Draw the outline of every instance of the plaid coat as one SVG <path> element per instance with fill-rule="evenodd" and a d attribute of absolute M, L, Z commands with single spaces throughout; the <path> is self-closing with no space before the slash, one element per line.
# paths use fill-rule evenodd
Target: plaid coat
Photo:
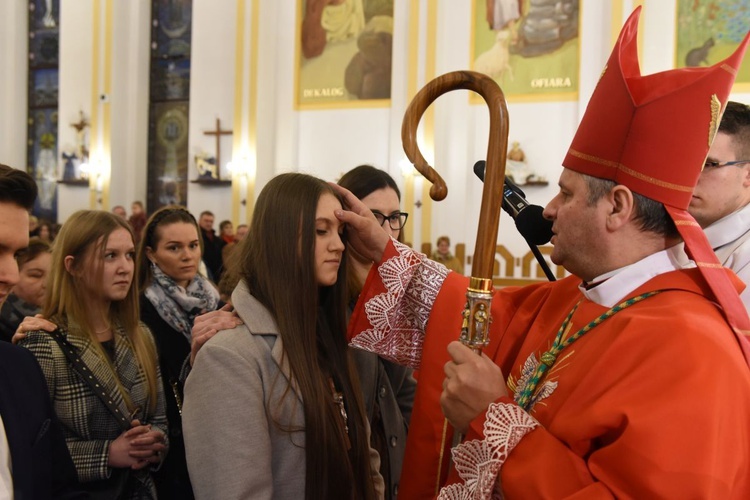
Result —
<path fill-rule="evenodd" d="M 28 336 L 20 343 L 34 354 L 45 376 L 55 411 L 63 425 L 67 444 L 78 474 L 79 480 L 83 483 L 108 479 L 112 469 L 107 465 L 109 446 L 123 431 L 115 418 L 103 403 L 73 369 L 58 344 L 46 331 L 28 332 Z M 148 384 L 122 327 L 117 325 L 114 333 L 115 348 L 114 364 L 122 386 L 129 394 L 133 407 L 139 409 L 134 417 L 157 428 L 168 435 L 165 402 L 160 374 L 157 367 L 158 400 L 154 412 L 149 411 Z M 82 360 L 113 398 L 115 406 L 125 415 L 131 415 L 104 360 L 100 358 L 90 340 L 82 334 L 75 335 L 76 325 L 69 325 L 56 321 L 63 336 L 77 349 Z M 150 490 L 152 498 L 157 497 L 149 468 L 131 472 L 130 480 L 142 483 L 146 488 L 140 488 L 142 494 L 134 498 L 143 498 L 143 494 Z M 153 339 L 147 326 L 140 324 L 152 344 Z"/>

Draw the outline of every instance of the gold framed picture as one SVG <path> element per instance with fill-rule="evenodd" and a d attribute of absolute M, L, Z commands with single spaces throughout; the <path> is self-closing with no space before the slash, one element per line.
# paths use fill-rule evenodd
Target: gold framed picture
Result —
<path fill-rule="evenodd" d="M 677 0 L 676 19 L 675 67 L 686 67 L 710 66 L 724 59 L 734 52 L 750 29 L 750 0 Z M 750 92 L 750 61 L 746 56 L 735 79 L 734 91 L 743 92 Z"/>
<path fill-rule="evenodd" d="M 498 82 L 509 102 L 571 100 L 578 99 L 579 80 L 580 42 L 579 32 L 580 20 L 580 0 L 473 0 L 471 59 L 472 69 L 488 75 Z M 480 98 L 472 94 L 471 101 L 480 102 Z"/>
<path fill-rule="evenodd" d="M 393 0 L 298 0 L 296 48 L 296 69 L 295 102 L 297 109 L 384 107 L 390 106 L 391 86 L 393 23 Z"/>

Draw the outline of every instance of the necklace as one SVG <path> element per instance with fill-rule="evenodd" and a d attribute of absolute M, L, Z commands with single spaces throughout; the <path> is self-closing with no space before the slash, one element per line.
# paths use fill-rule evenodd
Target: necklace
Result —
<path fill-rule="evenodd" d="M 548 369 L 552 367 L 563 350 L 595 327 L 622 310 L 661 292 L 659 291 L 652 291 L 621 302 L 584 326 L 575 333 L 563 340 L 563 337 L 568 330 L 571 319 L 581 302 L 577 303 L 566 317 L 557 333 L 551 348 L 540 356 L 540 361 L 532 375 L 517 395 L 516 401 L 519 406 L 528 411 L 535 391 L 539 383 Z"/>
<path fill-rule="evenodd" d="M 337 391 L 332 377 L 329 377 L 329 384 L 332 392 L 333 400 L 334 404 L 338 407 L 341 418 L 343 424 L 344 438 L 348 449 L 350 449 L 351 445 L 348 433 L 349 433 L 348 424 L 348 416 L 346 411 L 344 399 L 343 392 Z"/>
<path fill-rule="evenodd" d="M 111 329 L 111 325 L 109 325 L 104 329 L 99 331 L 95 330 L 94 331 L 95 335 L 101 335 L 110 331 Z"/>

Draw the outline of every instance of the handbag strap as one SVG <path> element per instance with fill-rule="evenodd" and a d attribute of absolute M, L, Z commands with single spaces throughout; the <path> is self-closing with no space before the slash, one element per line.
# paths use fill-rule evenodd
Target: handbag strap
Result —
<path fill-rule="evenodd" d="M 98 380 L 93 373 L 78 355 L 77 350 L 62 334 L 58 328 L 49 334 L 58 344 L 73 368 L 79 375 L 115 418 L 124 431 L 131 428 L 130 420 L 116 407 L 110 394 L 104 389 L 105 385 Z"/>

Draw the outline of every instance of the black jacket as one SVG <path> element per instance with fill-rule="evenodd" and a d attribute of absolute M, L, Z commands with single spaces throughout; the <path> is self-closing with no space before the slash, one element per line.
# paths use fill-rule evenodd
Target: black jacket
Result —
<path fill-rule="evenodd" d="M 208 232 L 201 228 L 202 237 L 204 246 L 203 253 L 203 260 L 210 274 L 209 278 L 215 283 L 219 282 L 223 270 L 222 249 L 226 243 L 212 231 Z"/>
<path fill-rule="evenodd" d="M 187 468 L 180 410 L 178 406 L 178 397 L 182 402 L 183 392 L 183 382 L 180 378 L 185 361 L 190 355 L 191 345 L 182 333 L 174 329 L 162 319 L 155 307 L 145 296 L 140 296 L 140 319 L 149 327 L 156 343 L 166 402 L 169 431 L 170 449 L 160 469 L 153 474 L 159 498 L 170 498 L 190 500 L 194 498 Z"/>
<path fill-rule="evenodd" d="M 16 500 L 69 499 L 89 498 L 87 494 L 78 490 L 77 475 L 65 441 L 62 427 L 54 412 L 44 376 L 32 353 L 25 349 L 0 341 L 0 412 L 11 455 L 14 496 Z"/>

